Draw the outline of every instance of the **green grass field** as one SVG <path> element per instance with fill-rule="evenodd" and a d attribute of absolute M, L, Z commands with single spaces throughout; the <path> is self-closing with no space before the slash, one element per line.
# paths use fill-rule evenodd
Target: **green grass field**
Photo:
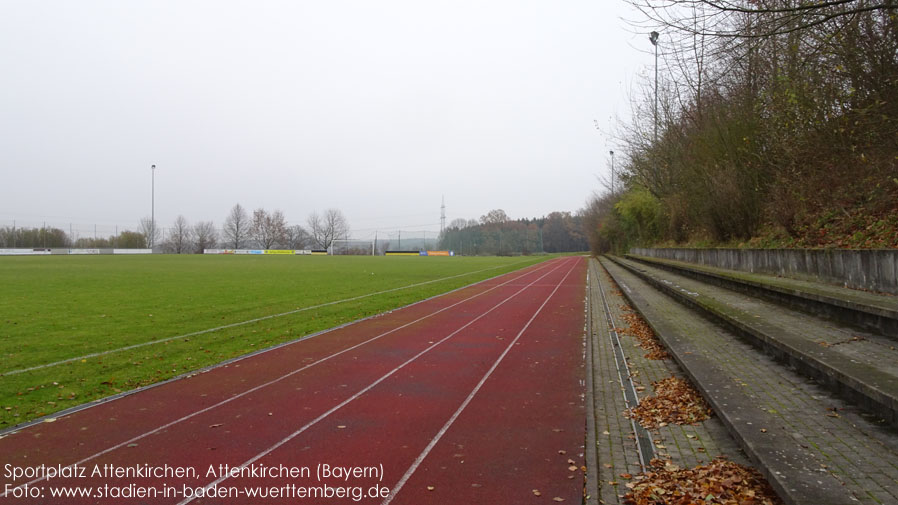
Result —
<path fill-rule="evenodd" d="M 512 258 L 221 256 L 184 256 L 158 255 L 146 256 L 0 257 L 0 429 L 86 402 L 153 383 L 244 354 L 417 301 L 477 281 L 539 262 L 546 257 Z M 435 280 L 422 285 L 245 324 L 238 323 L 326 303 Z M 168 340 L 81 360 L 82 356 L 164 339 Z M 65 360 L 73 361 L 28 371 L 21 370 Z M 228 328 L 177 338 L 171 338 L 234 324 Z"/>

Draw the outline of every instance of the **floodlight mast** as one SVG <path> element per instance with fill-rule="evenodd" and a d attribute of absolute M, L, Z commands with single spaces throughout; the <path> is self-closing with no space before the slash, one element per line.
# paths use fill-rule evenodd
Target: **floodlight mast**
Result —
<path fill-rule="evenodd" d="M 611 157 L 611 191 L 612 197 L 614 194 L 614 181 L 615 177 L 614 166 L 614 151 L 610 149 L 609 153 Z"/>
<path fill-rule="evenodd" d="M 154 216 L 155 198 L 154 192 L 155 180 L 155 172 L 156 166 L 154 163 L 151 167 L 151 172 L 152 176 L 151 181 L 151 227 L 149 240 L 148 240 L 151 251 L 155 245 L 155 220 Z"/>
<path fill-rule="evenodd" d="M 659 33 L 656 31 L 652 31 L 649 36 L 650 41 L 654 47 L 655 58 L 654 79 L 654 149 L 658 150 L 658 45 Z M 657 174 L 657 156 L 653 156 L 655 159 L 655 170 Z"/>

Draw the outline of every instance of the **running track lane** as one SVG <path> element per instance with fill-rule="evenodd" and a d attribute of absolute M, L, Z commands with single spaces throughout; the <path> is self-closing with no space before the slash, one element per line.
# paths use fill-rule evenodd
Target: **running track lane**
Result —
<path fill-rule="evenodd" d="M 569 503 L 581 499 L 582 474 L 568 470 L 568 457 L 582 465 L 582 288 L 585 268 L 581 258 L 564 258 L 515 273 L 313 339 L 69 416 L 0 440 L 0 453 L 21 462 L 70 464 L 158 426 L 210 406 L 296 370 L 302 371 L 90 460 L 84 464 L 151 464 L 192 465 L 202 477 L 191 481 L 167 480 L 168 484 L 202 486 L 213 480 L 202 475 L 208 466 L 223 463 L 238 465 L 257 457 L 255 464 L 314 466 L 319 462 L 340 465 L 384 465 L 384 486 L 391 487 L 405 474 L 410 475 L 392 503 L 503 503 L 537 498 L 531 491 L 538 488 L 544 497 L 563 496 Z M 277 479 L 227 479 L 221 486 L 285 484 Z M 54 484 L 121 484 L 125 482 L 57 479 Z M 247 499 L 205 500 L 193 503 L 245 503 Z M 80 503 L 122 503 L 118 500 L 85 500 Z M 160 483 L 157 479 L 128 481 L 143 485 Z M 351 347 L 386 332 L 379 340 L 357 347 Z M 176 503 L 181 499 L 158 499 L 141 502 Z M 343 349 L 350 349 L 323 362 L 317 361 Z M 368 484 L 372 481 L 354 480 L 351 484 Z M 409 474 L 417 458 L 422 462 Z"/>

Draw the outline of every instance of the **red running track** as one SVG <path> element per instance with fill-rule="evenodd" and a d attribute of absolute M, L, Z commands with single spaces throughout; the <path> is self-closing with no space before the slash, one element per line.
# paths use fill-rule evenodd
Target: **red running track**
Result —
<path fill-rule="evenodd" d="M 333 503 L 445 504 L 551 502 L 581 503 L 583 490 L 584 394 L 584 306 L 585 260 L 571 257 L 552 260 L 243 360 L 21 430 L 0 440 L 0 503 L 204 504 Z M 167 464 L 169 471 L 195 471 L 197 475 L 90 476 L 107 468 L 162 472 Z M 11 478 L 11 469 L 37 469 L 42 465 L 65 469 L 70 475 L 48 479 L 38 476 Z M 349 478 L 317 475 L 322 465 L 357 469 Z M 89 492 L 90 497 L 51 497 L 52 492 Z M 221 474 L 221 465 L 229 465 L 236 474 Z M 247 491 L 270 493 L 267 497 L 249 497 Z M 283 468 L 294 468 L 300 475 L 282 475 Z M 207 496 L 184 495 L 186 488 Z M 260 477 L 259 470 L 277 472 Z"/>

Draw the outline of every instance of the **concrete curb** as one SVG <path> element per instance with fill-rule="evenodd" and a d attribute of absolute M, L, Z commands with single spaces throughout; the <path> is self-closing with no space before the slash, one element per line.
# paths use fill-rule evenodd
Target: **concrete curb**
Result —
<path fill-rule="evenodd" d="M 586 315 L 585 354 L 585 361 L 587 369 L 585 370 L 586 382 L 586 426 L 585 455 L 587 470 L 585 477 L 585 492 L 584 501 L 585 505 L 599 505 L 599 496 L 600 490 L 599 479 L 596 426 L 596 401 L 594 389 L 595 380 L 594 363 L 594 339 L 598 337 L 593 332 L 592 322 L 590 273 L 587 267 L 586 293 L 584 302 Z"/>

